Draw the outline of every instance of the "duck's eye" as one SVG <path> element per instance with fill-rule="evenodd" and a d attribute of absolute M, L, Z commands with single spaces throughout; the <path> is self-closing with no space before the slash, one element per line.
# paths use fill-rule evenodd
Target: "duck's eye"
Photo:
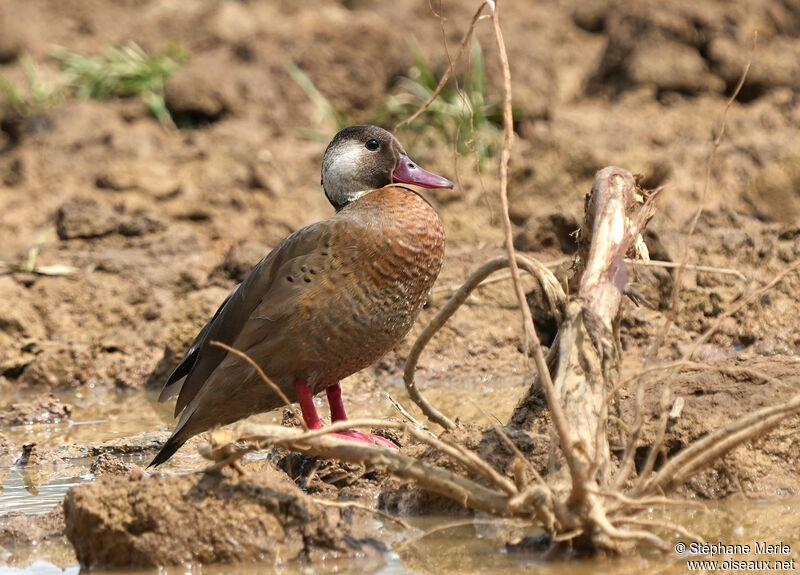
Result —
<path fill-rule="evenodd" d="M 380 146 L 380 143 L 375 139 L 369 139 L 365 144 L 365 146 L 368 150 L 373 151 L 378 150 Z"/>

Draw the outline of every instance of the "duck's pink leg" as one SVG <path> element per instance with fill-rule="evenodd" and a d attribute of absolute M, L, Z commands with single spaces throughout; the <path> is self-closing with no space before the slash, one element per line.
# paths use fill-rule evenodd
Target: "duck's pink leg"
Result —
<path fill-rule="evenodd" d="M 341 395 L 341 387 L 338 382 L 326 388 L 326 393 L 330 408 L 331 418 L 332 422 L 345 421 L 348 419 L 346 414 Z"/>
<path fill-rule="evenodd" d="M 344 407 L 341 395 L 341 388 L 338 382 L 326 388 L 326 393 L 329 403 L 332 422 L 346 421 L 348 419 Z M 372 434 L 360 432 L 355 430 L 349 430 L 344 432 L 332 434 L 336 436 L 369 444 L 370 445 L 387 447 L 393 449 L 399 449 L 391 440 Z"/>
<path fill-rule="evenodd" d="M 301 409 L 302 415 L 308 429 L 320 429 L 322 426 L 313 401 L 313 394 L 305 380 L 297 380 L 295 383 L 295 390 Z"/>

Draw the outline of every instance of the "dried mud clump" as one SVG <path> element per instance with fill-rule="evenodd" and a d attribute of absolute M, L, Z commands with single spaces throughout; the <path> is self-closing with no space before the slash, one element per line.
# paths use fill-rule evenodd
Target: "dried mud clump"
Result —
<path fill-rule="evenodd" d="M 223 261 L 214 269 L 214 274 L 220 276 L 225 279 L 230 279 L 240 282 L 244 280 L 250 271 L 265 255 L 269 253 L 270 248 L 261 242 L 245 241 L 232 246 L 225 255 Z"/>
<path fill-rule="evenodd" d="M 113 476 L 126 475 L 136 469 L 136 465 L 124 461 L 118 457 L 110 453 L 102 453 L 91 464 L 90 471 L 95 477 L 115 475 Z"/>
<path fill-rule="evenodd" d="M 461 514 L 469 512 L 460 502 L 425 489 L 414 483 L 390 477 L 382 486 L 379 502 L 380 508 L 399 515 Z M 429 464 L 459 473 L 464 473 L 463 467 L 438 451 L 418 442 L 408 442 L 403 449 L 404 454 Z M 472 451 L 478 452 L 481 440 L 481 431 L 473 426 L 461 425 L 445 432 L 441 436 Z"/>
<path fill-rule="evenodd" d="M 243 105 L 233 82 L 210 82 L 208 78 L 208 69 L 230 70 L 234 65 L 228 52 L 216 51 L 197 58 L 175 73 L 166 86 L 166 101 L 170 111 L 179 123 L 202 124 L 216 122 L 233 110 L 240 111 Z"/>
<path fill-rule="evenodd" d="M 57 423 L 69 419 L 72 412 L 72 406 L 62 402 L 52 394 L 42 394 L 29 403 L 12 404 L 4 412 L 0 413 L 0 426 L 9 426 L 48 423 Z"/>
<path fill-rule="evenodd" d="M 327 560 L 339 557 L 376 557 L 376 552 L 371 543 L 348 536 L 337 512 L 329 513 L 285 478 L 271 470 L 233 478 L 220 475 L 148 476 L 140 472 L 121 477 L 107 477 L 95 483 L 77 486 L 67 493 L 64 504 L 67 536 L 73 545 L 81 565 L 86 568 L 143 567 L 183 564 L 261 562 L 276 564 L 294 560 L 314 561 L 323 557 Z"/>
<path fill-rule="evenodd" d="M 115 233 L 130 237 L 141 236 L 162 230 L 164 226 L 158 221 L 147 214 L 127 215 L 121 211 L 101 206 L 93 202 L 72 201 L 64 203 L 58 210 L 56 216 L 56 227 L 59 238 L 65 240 L 80 238 L 96 238 Z"/>
<path fill-rule="evenodd" d="M 22 385 L 35 389 L 67 389 L 80 387 L 93 379 L 96 369 L 91 351 L 88 346 L 79 344 L 44 341 L 30 345 L 28 354 L 22 355 L 20 359 L 27 362 L 22 370 L 18 380 Z"/>

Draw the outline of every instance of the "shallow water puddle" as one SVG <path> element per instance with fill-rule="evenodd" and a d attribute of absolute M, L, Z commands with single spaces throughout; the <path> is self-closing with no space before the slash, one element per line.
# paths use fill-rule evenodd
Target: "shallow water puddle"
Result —
<path fill-rule="evenodd" d="M 555 561 L 545 562 L 533 553 L 508 551 L 499 543 L 503 530 L 495 525 L 466 525 L 437 531 L 420 538 L 420 534 L 454 523 L 453 517 L 433 517 L 411 520 L 416 530 L 407 538 L 417 539 L 405 546 L 401 545 L 405 535 L 394 546 L 397 550 L 385 554 L 381 564 L 373 565 L 357 563 L 331 562 L 310 567 L 284 566 L 271 568 L 264 565 L 231 565 L 144 570 L 92 571 L 98 575 L 201 575 L 253 575 L 263 573 L 278 573 L 282 575 L 344 574 L 405 575 L 420 573 L 450 574 L 479 573 L 483 575 L 518 575 L 534 573 L 544 575 L 590 574 L 621 575 L 654 571 L 660 573 L 683 575 L 688 572 L 687 560 L 717 560 L 721 571 L 723 561 L 794 561 L 796 568 L 800 568 L 800 530 L 796 518 L 800 512 L 800 499 L 777 501 L 742 501 L 711 504 L 706 508 L 679 508 L 651 513 L 651 519 L 681 523 L 687 528 L 703 536 L 711 544 L 745 544 L 751 546 L 751 553 L 744 555 L 661 555 L 646 552 L 643 557 L 625 557 L 616 559 Z M 35 551 L 30 555 L 27 567 L 0 567 L 0 575 L 22 574 L 79 573 L 77 565 L 66 564 L 63 570 L 52 563 L 36 559 Z M 774 545 L 783 544 L 789 549 L 788 554 L 777 553 L 759 554 L 752 549 L 756 541 Z M 676 533 L 670 544 L 691 543 Z"/>
<path fill-rule="evenodd" d="M 62 501 L 66 492 L 69 488 L 82 482 L 87 477 L 55 477 L 49 483 L 42 485 L 36 485 L 22 470 L 14 469 L 9 472 L 2 485 L 3 492 L 0 498 L 0 514 L 15 512 L 23 512 L 27 514 L 45 513 L 49 511 L 56 505 Z"/>
<path fill-rule="evenodd" d="M 169 413 L 169 408 L 149 401 L 142 401 L 142 393 L 106 393 L 95 394 L 59 394 L 60 400 L 73 406 L 71 421 L 49 424 L 22 425 L 4 429 L 4 433 L 17 447 L 33 443 L 39 462 L 36 466 L 24 466 L 24 452 L 16 461 L 0 467 L 0 515 L 16 511 L 33 514 L 47 512 L 63 499 L 64 493 L 72 486 L 85 480 L 91 480 L 90 466 L 96 455 L 104 449 L 116 445 L 123 459 L 135 463 L 145 463 L 146 456 L 135 452 L 137 445 L 133 439 L 146 430 L 163 429 Z M 20 396 L 12 399 L 9 403 L 25 402 L 31 397 Z"/>
<path fill-rule="evenodd" d="M 172 405 L 158 404 L 151 395 L 132 393 L 98 393 L 90 396 L 64 395 L 61 400 L 73 404 L 72 421 L 54 424 L 21 426 L 3 431 L 17 445 L 35 442 L 45 456 L 45 463 L 29 468 L 18 465 L 0 466 L 0 515 L 18 511 L 27 514 L 46 513 L 62 500 L 68 487 L 94 478 L 89 469 L 97 454 L 110 445 L 123 460 L 144 467 L 153 455 L 152 441 L 163 441 L 172 422 Z M 464 525 L 439 530 L 420 538 L 422 533 L 451 524 L 458 516 L 410 519 L 415 528 L 411 534 L 399 533 L 392 524 L 383 527 L 397 533 L 392 549 L 378 565 L 332 562 L 306 567 L 283 566 L 272 570 L 263 565 L 217 566 L 123 572 L 132 575 L 224 574 L 245 575 L 272 572 L 288 575 L 311 573 L 367 573 L 397 575 L 414 573 L 459 574 L 465 573 L 500 574 L 635 573 L 654 569 L 664 573 L 687 573 L 687 556 L 647 554 L 643 557 L 609 560 L 544 562 L 534 553 L 507 550 L 501 542 L 508 539 L 503 528 L 493 525 Z M 788 545 L 789 555 L 732 557 L 741 560 L 793 560 L 800 569 L 800 499 L 775 501 L 744 500 L 710 504 L 706 509 L 686 505 L 651 510 L 648 519 L 682 524 L 713 544 L 748 544 L 752 549 L 755 542 Z M 515 389 L 499 394 L 496 383 L 480 388 L 457 385 L 439 390 L 429 398 L 446 413 L 467 415 L 466 421 L 506 419 L 520 393 Z M 0 550 L 0 575 L 22 574 L 79 573 L 74 554 L 65 537 L 41 544 Z M 353 417 L 372 415 L 398 417 L 384 393 L 403 399 L 402 385 L 382 382 L 377 390 L 363 391 L 350 390 Z M 203 465 L 199 458 L 183 457 L 165 466 L 174 471 L 190 471 Z M 280 419 L 280 410 L 258 418 L 272 423 Z M 674 533 L 672 544 L 689 541 Z M 512 532 L 518 539 L 536 533 Z M 96 571 L 102 573 L 118 575 L 124 571 Z M 403 405 L 416 415 L 404 398 Z M 731 556 L 709 558 L 721 561 Z M 320 401 L 320 413 L 327 411 Z M 29 398 L 14 398 L 15 403 Z"/>

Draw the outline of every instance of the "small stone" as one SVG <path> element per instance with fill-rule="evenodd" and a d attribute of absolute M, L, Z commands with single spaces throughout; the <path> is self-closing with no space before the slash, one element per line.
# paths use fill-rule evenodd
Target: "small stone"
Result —
<path fill-rule="evenodd" d="M 165 90 L 165 102 L 179 126 L 182 122 L 207 123 L 214 122 L 238 107 L 240 100 L 227 76 L 226 70 L 232 70 L 228 54 L 222 50 L 199 55 L 172 75 L 167 82 Z M 221 71 L 223 77 L 212 77 L 208 75 L 209 70 Z"/>
<path fill-rule="evenodd" d="M 141 214 L 122 218 L 119 224 L 118 231 L 121 235 L 131 237 L 137 237 L 164 230 L 166 226 L 159 220 L 147 214 Z"/>
<path fill-rule="evenodd" d="M 139 469 L 136 465 L 124 461 L 118 457 L 110 453 L 102 453 L 92 463 L 89 471 L 97 477 L 115 475 L 127 475 L 134 469 Z"/>
<path fill-rule="evenodd" d="M 254 33 L 256 28 L 251 9 L 243 4 L 236 2 L 225 2 L 218 5 L 216 12 L 212 18 L 211 25 L 211 29 L 216 37 L 221 40 L 233 44 L 238 44 L 246 42 Z"/>
<path fill-rule="evenodd" d="M 168 197 L 180 189 L 180 181 L 168 164 L 149 161 L 133 161 L 129 159 L 126 162 L 110 166 L 96 176 L 95 185 L 100 189 L 116 191 L 140 190 L 158 198 Z"/>
<path fill-rule="evenodd" d="M 694 93 L 707 90 L 722 92 L 726 82 L 710 73 L 705 61 L 697 50 L 691 46 L 675 42 L 661 41 L 662 42 L 644 43 L 637 47 L 627 66 L 629 75 L 636 84 L 654 84 L 658 89 Z"/>
<path fill-rule="evenodd" d="M 59 238 L 63 240 L 79 238 L 92 238 L 106 236 L 117 230 L 120 216 L 114 210 L 97 204 L 93 202 L 77 201 L 71 201 L 64 204 L 58 209 L 56 217 L 56 227 Z"/>
<path fill-rule="evenodd" d="M 146 213 L 127 215 L 122 210 L 118 211 L 92 202 L 72 201 L 62 205 L 57 212 L 56 225 L 59 238 L 63 240 L 79 238 L 86 239 L 106 236 L 115 233 L 131 237 L 144 235 L 162 230 L 166 227 L 161 221 Z"/>
<path fill-rule="evenodd" d="M 756 212 L 761 218 L 789 225 L 800 221 L 800 173 L 800 155 L 790 155 L 776 162 L 771 162 L 757 172 L 752 179 L 749 186 L 745 187 L 745 196 Z"/>

